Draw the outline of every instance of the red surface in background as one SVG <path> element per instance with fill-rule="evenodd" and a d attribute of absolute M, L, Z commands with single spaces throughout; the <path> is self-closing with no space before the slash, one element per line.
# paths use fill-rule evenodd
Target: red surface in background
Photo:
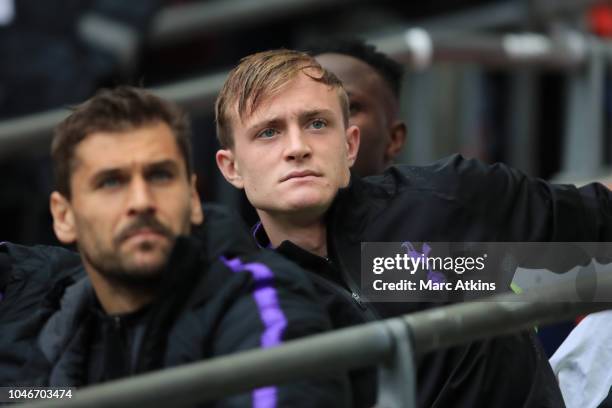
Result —
<path fill-rule="evenodd" d="M 589 26 L 593 32 L 599 36 L 603 37 L 612 38 L 612 6 L 608 5 L 600 5 L 592 8 L 588 14 L 588 18 Z"/>

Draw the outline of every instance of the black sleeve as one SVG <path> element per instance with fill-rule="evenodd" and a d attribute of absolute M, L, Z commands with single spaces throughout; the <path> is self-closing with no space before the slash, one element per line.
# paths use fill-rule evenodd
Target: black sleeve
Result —
<path fill-rule="evenodd" d="M 263 262 L 235 262 L 232 267 L 234 275 L 237 279 L 245 279 L 247 283 L 224 314 L 215 337 L 213 349 L 215 355 L 223 355 L 249 349 L 275 347 L 288 340 L 325 331 L 331 328 L 329 320 L 319 304 L 311 286 L 302 271 L 288 261 L 278 260 L 280 264 L 269 258 L 279 258 L 277 254 L 265 253 Z M 343 376 L 321 377 L 314 380 L 305 380 L 294 383 L 266 387 L 238 396 L 230 398 L 218 403 L 218 407 L 244 407 L 257 406 L 254 402 L 262 398 L 268 402 L 274 401 L 277 403 L 264 406 L 285 407 L 350 407 L 350 395 L 347 377 Z"/>
<path fill-rule="evenodd" d="M 7 243 L 0 247 L 0 279 L 7 279 L 4 287 L 0 282 L 0 290 L 4 298 L 0 303 L 0 385 L 11 384 L 20 374 L 22 368 L 31 356 L 34 343 L 47 317 L 43 312 L 43 305 L 53 299 L 58 302 L 65 287 L 75 279 L 84 275 L 78 254 L 56 247 L 32 246 L 24 246 Z"/>
<path fill-rule="evenodd" d="M 612 242 L 612 192 L 600 183 L 593 183 L 579 188 L 580 197 L 585 209 L 586 214 L 585 221 L 590 223 L 588 227 L 590 231 L 590 241 L 597 241 Z"/>
<path fill-rule="evenodd" d="M 522 172 L 502 164 L 487 165 L 473 159 L 466 160 L 456 155 L 441 165 L 440 173 L 448 192 L 459 199 L 467 209 L 485 217 L 491 228 L 497 228 L 499 235 L 497 241 L 544 241 L 563 242 L 612 241 L 612 193 L 604 186 L 596 183 L 580 188 L 570 185 L 551 184 L 541 179 L 529 177 Z"/>
<path fill-rule="evenodd" d="M 455 198 L 464 211 L 468 213 L 489 232 L 486 236 L 492 241 L 503 242 L 554 242 L 559 244 L 530 248 L 537 253 L 530 254 L 524 245 L 515 254 L 520 266 L 527 267 L 544 268 L 563 273 L 577 265 L 586 265 L 594 258 L 601 263 L 612 263 L 611 245 L 607 243 L 612 241 L 612 192 L 602 185 L 595 183 L 579 188 L 572 185 L 553 184 L 537 178 L 532 178 L 517 170 L 503 164 L 488 165 L 473 159 L 467 160 L 457 155 L 434 165 L 432 173 L 436 187 L 449 196 Z M 577 245 L 573 243 L 592 243 L 603 242 L 599 245 Z"/>

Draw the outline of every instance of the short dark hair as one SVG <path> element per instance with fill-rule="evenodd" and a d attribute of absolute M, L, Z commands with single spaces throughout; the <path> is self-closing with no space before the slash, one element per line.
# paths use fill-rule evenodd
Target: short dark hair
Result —
<path fill-rule="evenodd" d="M 363 40 L 355 37 L 332 37 L 330 38 L 321 38 L 310 41 L 300 48 L 314 56 L 327 53 L 334 53 L 347 55 L 361 60 L 369 65 L 376 70 L 387 84 L 393 93 L 395 97 L 399 99 L 403 74 L 403 66 L 383 53 L 377 50 L 375 46 L 368 44 Z"/>
<path fill-rule="evenodd" d="M 71 198 L 70 178 L 75 165 L 74 157 L 76 146 L 92 133 L 101 132 L 121 132 L 160 122 L 167 124 L 172 131 L 178 146 L 185 160 L 188 175 L 192 173 L 191 132 L 188 115 L 175 103 L 165 100 L 143 89 L 127 86 L 120 86 L 113 89 L 101 89 L 90 99 L 72 108 L 72 113 L 56 127 L 51 147 L 55 185 L 55 189 L 67 198 Z"/>

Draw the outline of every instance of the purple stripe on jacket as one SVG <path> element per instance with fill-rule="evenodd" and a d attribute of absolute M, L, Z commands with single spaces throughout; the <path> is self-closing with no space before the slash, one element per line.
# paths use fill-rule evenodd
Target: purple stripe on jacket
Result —
<path fill-rule="evenodd" d="M 270 284 L 258 286 L 255 290 L 253 295 L 262 322 L 264 326 L 264 331 L 261 336 L 260 341 L 262 348 L 269 348 L 279 345 L 282 341 L 282 334 L 287 324 L 287 320 L 280 306 L 276 289 Z M 271 283 L 274 279 L 274 275 L 270 269 L 265 265 L 260 263 L 249 263 L 243 264 L 238 258 L 228 259 L 221 257 L 222 261 L 234 272 L 248 271 L 256 282 L 267 280 Z M 273 408 L 277 406 L 277 390 L 275 386 L 256 389 L 253 393 L 254 408 Z"/>

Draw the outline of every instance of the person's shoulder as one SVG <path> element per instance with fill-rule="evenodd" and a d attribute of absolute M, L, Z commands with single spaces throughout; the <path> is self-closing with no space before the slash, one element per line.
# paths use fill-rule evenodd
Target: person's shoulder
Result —
<path fill-rule="evenodd" d="M 472 197 L 474 193 L 489 189 L 499 189 L 521 180 L 525 176 L 518 171 L 502 163 L 488 164 L 478 159 L 464 157 L 460 154 L 454 154 L 426 165 L 419 166 L 402 164 L 390 166 L 378 179 L 377 183 L 397 192 L 408 190 L 413 191 L 430 192 L 460 199 Z"/>
<path fill-rule="evenodd" d="M 250 290 L 255 290 L 263 285 L 271 285 L 281 289 L 286 288 L 291 288 L 291 290 L 308 291 L 314 291 L 313 286 L 306 273 L 299 265 L 272 250 L 258 248 L 234 257 L 228 257 L 222 256 L 218 258 L 218 264 L 222 266 L 224 270 L 223 275 L 230 275 L 234 280 L 241 281 L 248 281 Z"/>
<path fill-rule="evenodd" d="M 233 257 L 221 256 L 209 264 L 208 269 L 191 292 L 184 317 L 193 323 L 198 322 L 201 332 L 206 332 L 214 321 L 220 324 L 221 339 L 214 340 L 224 352 L 237 351 L 227 344 L 234 344 L 238 339 L 251 347 L 258 347 L 261 333 L 275 329 L 268 327 L 283 323 L 282 327 L 288 326 L 282 333 L 283 340 L 306 334 L 301 332 L 307 328 L 316 332 L 330 328 L 329 319 L 321 305 L 316 291 L 306 273 L 301 267 L 271 250 L 265 249 L 256 249 Z M 188 330 L 185 325 L 181 323 L 180 327 Z"/>
<path fill-rule="evenodd" d="M 461 179 L 465 178 L 482 164 L 478 161 L 465 159 L 459 153 L 426 165 L 395 164 L 387 168 L 383 173 L 362 178 L 353 173 L 349 190 L 354 195 L 363 195 L 371 197 L 386 197 L 391 198 L 406 192 L 425 192 L 446 191 Z"/>
<path fill-rule="evenodd" d="M 231 302 L 241 296 L 249 296 L 254 292 L 265 287 L 273 287 L 281 292 L 313 293 L 314 289 L 304 270 L 298 265 L 272 250 L 257 247 L 246 230 L 239 229 L 229 231 L 221 229 L 224 225 L 235 225 L 236 221 L 231 213 L 218 213 L 208 218 L 206 225 L 190 237 L 184 237 L 178 240 L 171 258 L 179 269 L 183 263 L 189 268 L 185 274 L 193 277 L 188 290 L 190 299 L 189 304 L 201 306 L 207 302 Z M 217 231 L 222 237 L 214 236 Z M 199 271 L 193 271 L 193 266 Z"/>
<path fill-rule="evenodd" d="M 30 246 L 16 244 L 7 242 L 3 242 L 0 246 L 0 253 L 3 259 L 1 266 L 4 271 L 10 270 L 14 278 L 21 279 L 32 279 L 43 280 L 54 279 L 65 273 L 81 275 L 77 268 L 81 265 L 81 260 L 79 254 L 61 247 L 40 245 Z"/>
<path fill-rule="evenodd" d="M 455 154 L 438 160 L 426 165 L 417 165 L 397 164 L 389 167 L 383 175 L 383 179 L 401 180 L 416 186 L 427 186 L 436 185 L 441 181 L 447 181 L 460 178 L 474 177 L 490 173 L 498 169 L 505 169 L 509 167 L 501 163 L 496 163 L 492 165 L 487 164 L 475 158 L 466 158 L 459 154 Z"/>
<path fill-rule="evenodd" d="M 216 274 L 221 276 L 230 275 L 241 275 L 255 277 L 268 276 L 279 282 L 291 281 L 297 283 L 309 284 L 304 271 L 296 264 L 274 251 L 260 248 L 256 245 L 251 233 L 242 220 L 236 213 L 224 206 L 216 204 L 204 204 L 205 222 L 193 232 L 194 237 L 202 244 L 210 263 Z"/>
<path fill-rule="evenodd" d="M 204 222 L 193 229 L 192 234 L 195 238 L 204 243 L 204 248 L 209 259 L 216 259 L 222 257 L 234 257 L 252 252 L 257 248 L 251 236 L 248 228 L 244 222 L 236 212 L 223 205 L 212 203 L 203 204 Z"/>
<path fill-rule="evenodd" d="M 46 246 L 26 246 L 3 242 L 0 246 L 0 292 L 3 296 L 0 318 L 4 320 L 18 320 L 39 309 L 44 302 L 50 299 L 59 299 L 63 293 L 63 289 L 85 275 L 80 259 L 78 254 L 60 247 Z"/>

